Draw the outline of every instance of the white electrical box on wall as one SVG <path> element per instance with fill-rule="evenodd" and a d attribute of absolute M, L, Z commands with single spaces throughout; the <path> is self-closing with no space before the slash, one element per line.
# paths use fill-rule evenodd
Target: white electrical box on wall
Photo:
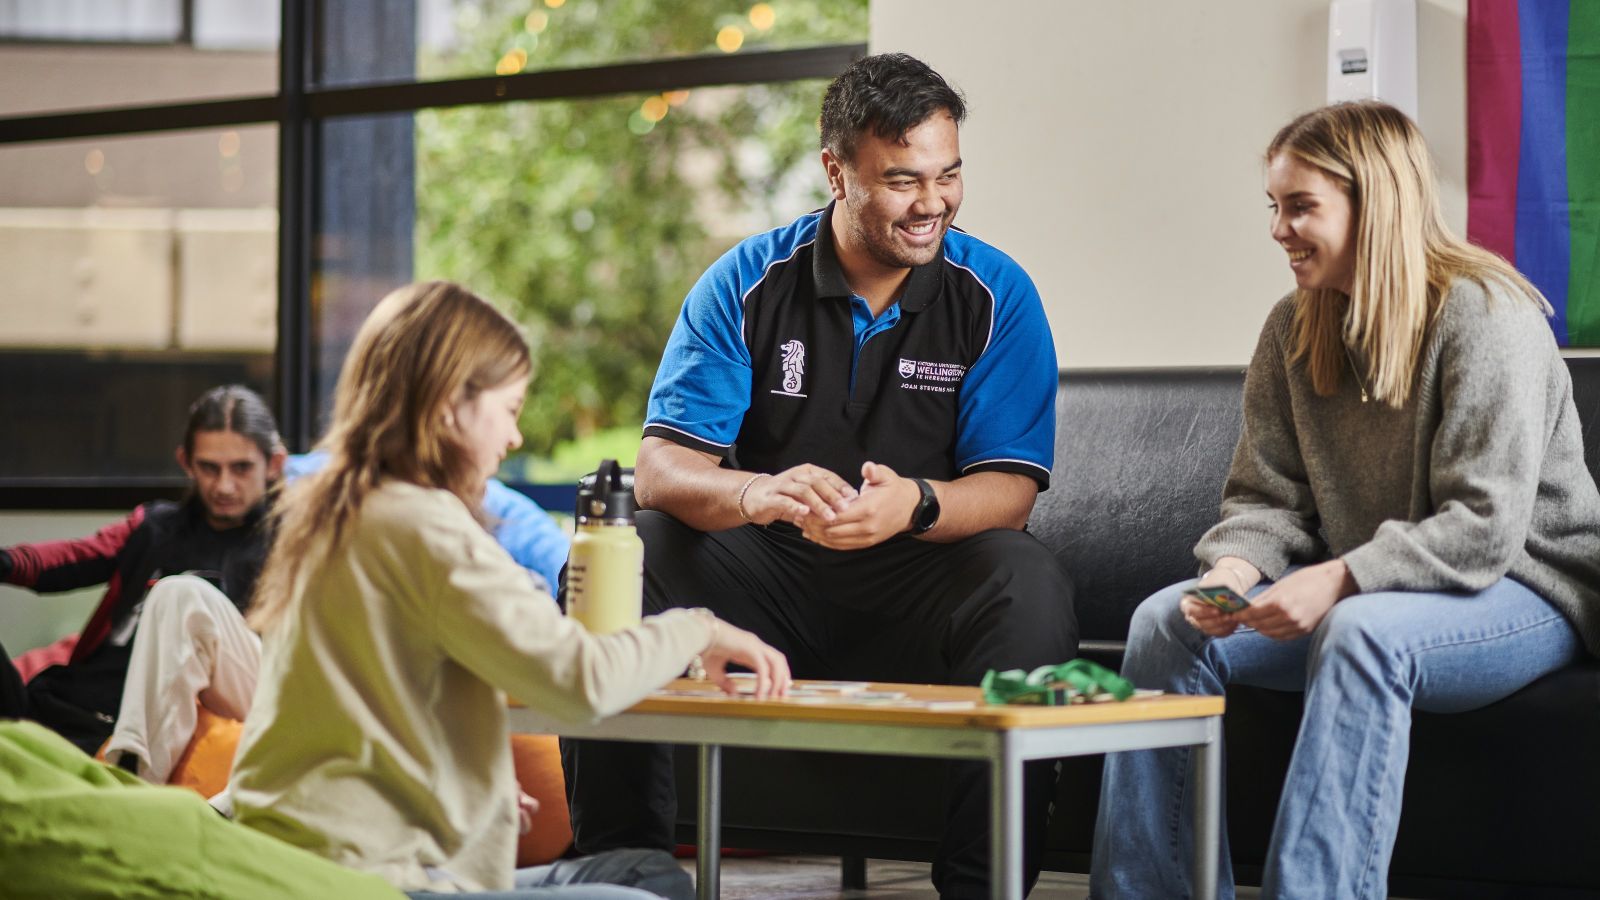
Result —
<path fill-rule="evenodd" d="M 1329 7 L 1327 89 L 1329 102 L 1377 98 L 1393 105 L 1414 119 L 1417 115 L 1417 20 L 1415 0 L 1331 0 Z"/>

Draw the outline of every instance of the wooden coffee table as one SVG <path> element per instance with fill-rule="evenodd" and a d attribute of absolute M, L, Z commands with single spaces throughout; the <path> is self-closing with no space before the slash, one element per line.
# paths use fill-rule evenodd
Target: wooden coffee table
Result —
<path fill-rule="evenodd" d="M 694 745 L 699 746 L 698 895 L 703 900 L 719 896 L 720 828 L 720 750 L 725 746 L 986 760 L 991 764 L 991 848 L 994 898 L 1022 898 L 1022 765 L 1024 761 L 1130 750 L 1191 746 L 1196 788 L 1194 882 L 1198 898 L 1214 899 L 1219 848 L 1221 697 L 1159 696 L 1055 707 L 983 705 L 980 689 L 968 687 L 874 683 L 870 691 L 903 692 L 910 703 L 934 703 L 934 708 L 885 702 L 853 702 L 848 695 L 822 702 L 699 696 L 709 685 L 681 679 L 622 713 L 591 725 L 562 722 L 520 705 L 510 708 L 510 724 L 516 732 L 560 734 L 565 737 Z"/>

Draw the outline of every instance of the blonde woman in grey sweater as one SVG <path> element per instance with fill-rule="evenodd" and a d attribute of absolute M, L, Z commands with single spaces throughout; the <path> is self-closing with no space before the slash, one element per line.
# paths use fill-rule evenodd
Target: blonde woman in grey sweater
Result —
<path fill-rule="evenodd" d="M 1219 695 L 1229 683 L 1305 692 L 1305 712 L 1284 787 L 1263 876 L 1263 897 L 1383 897 L 1401 802 L 1412 708 L 1448 713 L 1480 708 L 1600 647 L 1600 498 L 1587 468 L 1568 375 L 1546 320 L 1550 308 L 1534 288 L 1502 259 L 1455 238 L 1442 222 L 1430 157 L 1415 124 L 1387 104 L 1367 102 L 1330 106 L 1299 117 L 1277 134 L 1265 154 L 1272 237 L 1286 253 L 1297 289 L 1271 310 L 1246 376 L 1243 429 L 1224 491 L 1220 520 L 1195 548 L 1204 574 L 1151 596 L 1134 613 L 1124 673 L 1140 687 Z M 1099 900 L 1190 896 L 1187 750 L 1122 753 L 1108 759 L 1093 862 L 1092 893 Z M 1196 587 L 1228 587 L 1251 601 L 1228 614 L 1194 596 Z M 1218 896 L 1234 896 L 1225 829 Z"/>

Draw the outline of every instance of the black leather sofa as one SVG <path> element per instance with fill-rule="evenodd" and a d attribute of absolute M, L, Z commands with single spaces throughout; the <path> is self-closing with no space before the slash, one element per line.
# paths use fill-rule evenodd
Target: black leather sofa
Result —
<path fill-rule="evenodd" d="M 1151 592 L 1195 573 L 1192 546 L 1216 517 L 1220 492 L 1240 427 L 1241 369 L 1064 370 L 1058 395 L 1058 434 L 1052 487 L 1037 502 L 1029 527 L 1058 557 L 1075 580 L 1084 655 L 1117 667 L 1133 609 Z M 1390 873 L 1391 892 L 1411 898 L 1600 898 L 1600 799 L 1600 666 L 1592 660 L 1540 680 L 1506 700 L 1464 715 L 1416 714 L 1400 831 Z M 861 879 L 861 858 L 931 859 L 942 817 L 940 763 L 899 758 L 730 750 L 724 754 L 724 846 L 839 855 L 847 883 Z M 1300 696 L 1256 689 L 1229 691 L 1225 723 L 1228 826 L 1238 882 L 1256 884 L 1300 712 Z M 1044 865 L 1049 869 L 1086 872 L 1102 764 L 1099 757 L 1064 762 Z M 1571 359 L 1571 368 L 1591 473 L 1600 457 L 1600 359 Z M 695 785 L 692 751 L 685 748 L 678 761 L 681 840 L 693 842 Z"/>

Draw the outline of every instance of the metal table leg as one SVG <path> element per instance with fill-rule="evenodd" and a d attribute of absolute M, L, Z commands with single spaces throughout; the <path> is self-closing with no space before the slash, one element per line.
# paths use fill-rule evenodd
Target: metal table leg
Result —
<path fill-rule="evenodd" d="M 1195 900 L 1216 900 L 1218 881 L 1218 863 L 1220 850 L 1221 760 L 1220 718 L 1214 717 L 1207 721 L 1207 742 L 1192 748 L 1192 775 L 1195 787 L 1193 884 Z"/>
<path fill-rule="evenodd" d="M 720 802 L 721 798 L 720 767 L 721 747 L 716 745 L 701 745 L 699 749 L 699 789 L 697 867 L 697 897 L 701 900 L 716 900 L 720 895 Z"/>
<path fill-rule="evenodd" d="M 1001 733 L 995 757 L 991 759 L 991 897 L 995 900 L 1020 900 L 1023 896 L 1022 846 L 1023 840 L 1022 803 L 1022 764 L 1009 734 Z"/>
<path fill-rule="evenodd" d="M 858 856 L 847 856 L 840 859 L 841 872 L 841 890 L 865 890 L 867 886 L 867 858 Z"/>

